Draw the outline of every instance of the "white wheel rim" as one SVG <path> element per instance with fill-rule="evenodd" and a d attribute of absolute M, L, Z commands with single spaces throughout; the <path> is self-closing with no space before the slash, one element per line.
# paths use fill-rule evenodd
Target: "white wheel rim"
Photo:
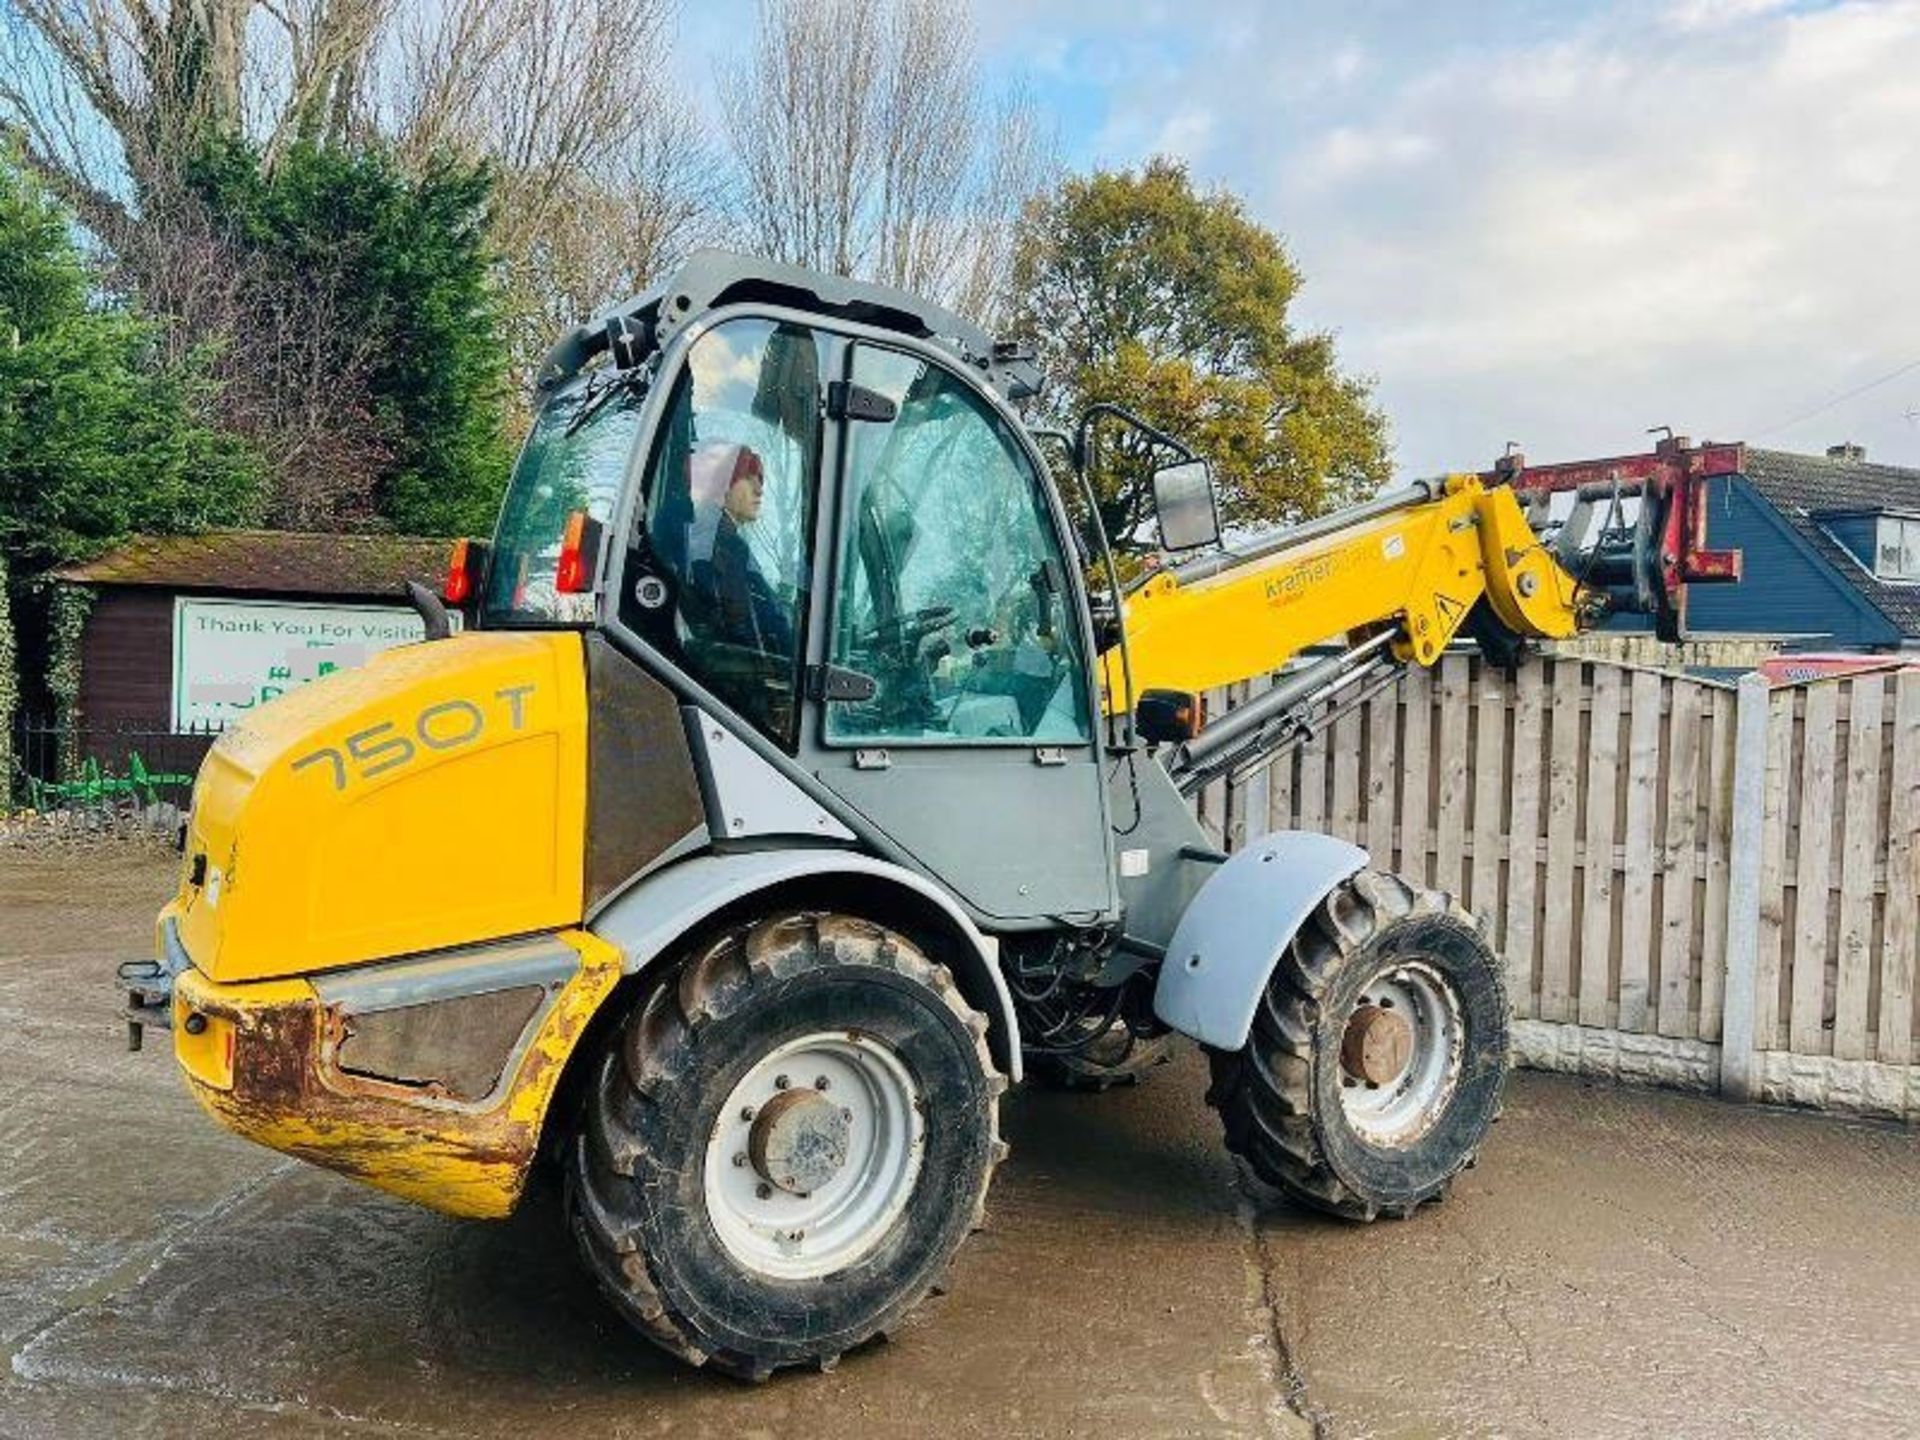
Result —
<path fill-rule="evenodd" d="M 1458 1086 L 1464 1043 L 1464 1027 L 1459 1002 L 1451 985 L 1431 966 L 1417 960 L 1384 970 L 1364 987 L 1348 1019 L 1370 1004 L 1400 1017 L 1411 1029 L 1410 1053 L 1402 1071 L 1390 1081 L 1375 1085 L 1340 1067 L 1341 1104 L 1349 1125 L 1365 1142 L 1380 1147 L 1406 1147 L 1424 1135 L 1444 1112 Z"/>
<path fill-rule="evenodd" d="M 815 1278 L 847 1268 L 875 1249 L 904 1210 L 915 1188 L 926 1146 L 921 1090 L 894 1050 L 873 1037 L 849 1030 L 816 1033 L 785 1043 L 756 1064 L 730 1093 L 714 1125 L 705 1156 L 704 1191 L 710 1223 L 732 1258 L 756 1273 L 779 1279 Z M 825 1114 L 821 1101 L 836 1109 L 812 1138 L 845 1139 L 841 1156 L 813 1172 L 826 1176 L 803 1194 L 790 1190 L 792 1171 L 760 1167 L 755 1155 L 756 1120 L 763 1142 L 772 1107 L 800 1105 L 809 1116 Z"/>

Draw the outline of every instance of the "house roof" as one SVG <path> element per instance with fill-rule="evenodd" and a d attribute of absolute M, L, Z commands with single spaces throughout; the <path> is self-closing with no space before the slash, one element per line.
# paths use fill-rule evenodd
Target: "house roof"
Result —
<path fill-rule="evenodd" d="M 1859 460 L 1805 455 L 1746 447 L 1743 474 L 1794 529 L 1831 565 L 1836 573 L 1911 640 L 1920 640 L 1920 585 L 1888 583 L 1877 578 L 1826 530 L 1815 516 L 1878 511 L 1920 512 L 1920 470 Z"/>
<path fill-rule="evenodd" d="M 136 536 L 95 559 L 55 570 L 54 578 L 77 583 L 197 590 L 325 596 L 394 597 L 409 578 L 435 587 L 445 572 L 450 540 L 377 534 L 326 534 L 257 530 L 231 530 L 172 536 Z"/>

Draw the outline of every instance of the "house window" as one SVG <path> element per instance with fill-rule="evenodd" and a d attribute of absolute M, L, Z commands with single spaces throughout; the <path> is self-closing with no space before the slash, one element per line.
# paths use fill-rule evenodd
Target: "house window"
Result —
<path fill-rule="evenodd" d="M 1920 518 L 1881 516 L 1878 522 L 1878 534 L 1874 570 L 1879 579 L 1920 582 Z"/>

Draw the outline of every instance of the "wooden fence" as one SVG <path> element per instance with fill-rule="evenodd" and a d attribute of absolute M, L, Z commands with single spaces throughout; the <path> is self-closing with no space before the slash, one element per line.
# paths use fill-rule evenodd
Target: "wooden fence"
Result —
<path fill-rule="evenodd" d="M 1878 1113 L 1920 1116 L 1915 975 L 1920 918 L 1920 672 L 1863 676 L 1771 691 L 1755 676 L 1732 686 L 1579 658 L 1543 659 L 1510 678 L 1471 655 L 1447 655 L 1435 672 L 1416 672 L 1264 771 L 1201 796 L 1201 812 L 1231 846 L 1272 828 L 1322 829 L 1368 847 L 1376 863 L 1452 892 L 1474 911 L 1507 964 L 1517 1052 L 1523 1062 Z"/>

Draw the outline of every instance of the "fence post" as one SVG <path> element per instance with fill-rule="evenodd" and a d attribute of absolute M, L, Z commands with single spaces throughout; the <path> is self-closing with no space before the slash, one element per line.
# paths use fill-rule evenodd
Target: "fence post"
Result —
<path fill-rule="evenodd" d="M 1760 1089 L 1756 1052 L 1756 974 L 1761 903 L 1760 880 L 1768 727 L 1768 686 L 1758 674 L 1750 673 L 1738 681 L 1725 934 L 1725 982 L 1722 1020 L 1721 1093 L 1729 1099 L 1750 1102 Z"/>

